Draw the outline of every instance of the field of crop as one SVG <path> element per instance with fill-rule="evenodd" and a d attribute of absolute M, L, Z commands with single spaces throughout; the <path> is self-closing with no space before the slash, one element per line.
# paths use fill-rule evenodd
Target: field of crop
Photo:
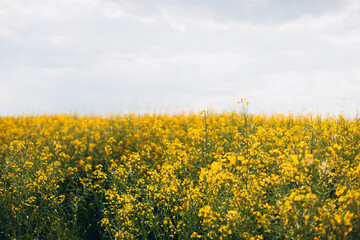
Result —
<path fill-rule="evenodd" d="M 248 114 L 245 107 L 241 112 L 223 113 L 211 113 L 204 111 L 198 114 L 156 114 L 100 116 L 56 115 L 0 117 L 0 239 L 360 239 L 360 120 L 335 117 L 278 115 L 266 116 Z"/>

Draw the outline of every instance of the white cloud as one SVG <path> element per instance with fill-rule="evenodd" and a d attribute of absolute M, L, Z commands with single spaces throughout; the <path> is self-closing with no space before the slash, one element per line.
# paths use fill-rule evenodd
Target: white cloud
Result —
<path fill-rule="evenodd" d="M 29 1 L 15 1 L 5 0 L 0 2 L 0 87 L 1 99 L 0 110 L 2 114 L 37 111 L 42 112 L 77 109 L 85 112 L 90 109 L 98 112 L 125 110 L 135 106 L 139 111 L 172 107 L 201 109 L 211 106 L 218 109 L 229 109 L 233 101 L 232 95 L 249 98 L 253 102 L 252 109 L 259 112 L 271 109 L 282 111 L 307 107 L 324 111 L 335 111 L 336 104 L 344 97 L 355 107 L 360 101 L 354 90 L 359 90 L 360 82 L 359 62 L 360 30 L 360 4 L 356 1 L 306 1 L 300 6 L 297 1 L 283 2 L 281 6 L 275 1 L 230 1 L 226 3 L 215 1 L 182 1 L 178 3 L 166 1 L 131 1 L 69 0 L 58 2 L 41 0 Z"/>

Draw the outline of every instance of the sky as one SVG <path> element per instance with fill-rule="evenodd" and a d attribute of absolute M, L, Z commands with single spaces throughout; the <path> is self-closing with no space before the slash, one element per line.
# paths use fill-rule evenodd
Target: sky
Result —
<path fill-rule="evenodd" d="M 357 115 L 360 111 L 360 0 L 232 0 L 223 1 L 211 0 L 79 0 L 0 0 L 0 115 L 67 113 L 98 114 L 119 113 L 172 112 L 211 110 L 219 112 L 239 110 L 238 99 L 248 98 L 250 112 L 262 114 L 281 113 L 309 113 Z"/>

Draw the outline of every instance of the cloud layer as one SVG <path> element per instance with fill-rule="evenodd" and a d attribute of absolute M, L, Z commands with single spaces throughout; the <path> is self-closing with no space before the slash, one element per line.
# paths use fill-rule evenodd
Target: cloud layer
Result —
<path fill-rule="evenodd" d="M 18 1 L 4 0 L 0 2 L 0 114 L 39 113 L 79 111 L 85 113 L 91 111 L 96 113 L 138 111 L 159 111 L 198 110 L 206 108 L 213 108 L 219 111 L 233 109 L 238 98 L 248 97 L 252 112 L 315 111 L 325 113 L 338 113 L 343 110 L 354 115 L 360 108 L 360 50 L 360 3 L 348 0 L 290 1 L 261 0 L 253 1 L 175 1 L 66 0 L 58 2 L 41 0 L 30 1 L 22 0 Z"/>

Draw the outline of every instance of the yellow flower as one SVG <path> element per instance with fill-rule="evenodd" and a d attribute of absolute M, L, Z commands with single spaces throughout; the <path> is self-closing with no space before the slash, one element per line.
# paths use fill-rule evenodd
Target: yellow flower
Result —
<path fill-rule="evenodd" d="M 24 165 L 26 166 L 24 167 L 32 167 L 34 165 L 33 162 L 26 161 Z"/>
<path fill-rule="evenodd" d="M 200 235 L 195 232 L 193 232 L 190 237 L 191 238 L 202 238 L 202 235 Z"/>
<path fill-rule="evenodd" d="M 60 203 L 64 203 L 63 202 L 65 199 L 65 195 L 63 194 L 61 195 L 59 195 L 58 200 Z"/>
<path fill-rule="evenodd" d="M 101 227 L 108 226 L 109 226 L 109 219 L 107 218 L 103 218 L 101 221 L 101 225 L 100 223 Z"/>

